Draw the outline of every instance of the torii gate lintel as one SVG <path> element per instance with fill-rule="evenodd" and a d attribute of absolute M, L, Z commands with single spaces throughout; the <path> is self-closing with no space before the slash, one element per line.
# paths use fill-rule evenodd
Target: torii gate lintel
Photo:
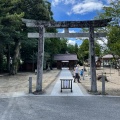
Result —
<path fill-rule="evenodd" d="M 47 27 L 56 28 L 87 28 L 91 27 L 91 26 L 95 28 L 98 27 L 103 27 L 107 26 L 108 22 L 112 21 L 111 20 L 111 18 L 108 19 L 96 20 L 80 21 L 46 21 L 34 20 L 26 19 L 22 19 L 23 22 L 26 23 L 27 28 L 28 27 L 40 27 L 38 26 L 43 25 L 46 29 Z"/>

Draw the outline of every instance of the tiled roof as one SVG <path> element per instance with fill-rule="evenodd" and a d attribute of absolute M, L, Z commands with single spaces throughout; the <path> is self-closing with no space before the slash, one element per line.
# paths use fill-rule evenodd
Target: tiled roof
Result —
<path fill-rule="evenodd" d="M 109 54 L 106 55 L 101 58 L 113 58 L 113 55 Z"/>
<path fill-rule="evenodd" d="M 75 54 L 58 54 L 54 55 L 54 60 L 65 60 L 63 61 L 68 60 L 78 60 L 77 57 L 77 55 Z"/>

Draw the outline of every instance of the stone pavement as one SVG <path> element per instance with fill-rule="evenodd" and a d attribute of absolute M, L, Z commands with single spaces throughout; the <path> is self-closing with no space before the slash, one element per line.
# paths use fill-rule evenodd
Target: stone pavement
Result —
<path fill-rule="evenodd" d="M 49 94 L 52 96 L 84 96 L 89 95 L 81 90 L 83 89 L 79 87 L 81 86 L 77 85 L 81 83 L 77 83 L 75 82 L 74 84 L 73 80 L 72 81 L 72 91 L 73 89 L 72 93 L 70 89 L 63 89 L 61 93 L 61 83 L 60 79 L 74 79 L 73 78 L 71 72 L 67 69 L 69 68 L 63 68 L 60 74 L 57 79 L 57 81 L 53 88 L 51 93 Z"/>

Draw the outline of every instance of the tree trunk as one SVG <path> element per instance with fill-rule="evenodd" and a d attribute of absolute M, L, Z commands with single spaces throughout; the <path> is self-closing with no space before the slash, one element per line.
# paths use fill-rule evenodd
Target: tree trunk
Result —
<path fill-rule="evenodd" d="M 0 41 L 0 73 L 3 72 L 3 48 L 2 41 Z"/>
<path fill-rule="evenodd" d="M 10 74 L 14 75 L 17 74 L 19 63 L 19 58 L 20 50 L 20 46 L 21 44 L 19 40 L 18 40 L 16 41 L 15 42 L 15 47 L 14 54 L 12 62 L 12 66 Z"/>
<path fill-rule="evenodd" d="M 8 43 L 7 48 L 7 71 L 9 74 L 10 70 L 10 45 Z"/>

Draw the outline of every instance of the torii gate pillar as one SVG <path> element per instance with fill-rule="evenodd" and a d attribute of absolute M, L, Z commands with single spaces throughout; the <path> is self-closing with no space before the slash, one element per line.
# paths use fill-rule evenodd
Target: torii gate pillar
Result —
<path fill-rule="evenodd" d="M 96 67 L 95 58 L 95 54 L 94 45 L 95 47 L 94 42 L 94 28 L 95 27 L 91 26 L 89 28 L 89 50 L 90 54 L 89 52 L 90 62 L 90 75 L 91 79 L 90 77 L 91 81 L 91 91 L 93 92 L 97 92 L 97 88 L 96 75 Z"/>
<path fill-rule="evenodd" d="M 42 25 L 38 27 L 39 29 L 39 35 L 38 44 L 38 48 L 37 63 L 37 75 L 36 88 L 36 92 L 42 92 L 42 82 L 43 70 L 43 66 L 44 52 L 44 30 L 45 30 L 43 25 Z"/>

